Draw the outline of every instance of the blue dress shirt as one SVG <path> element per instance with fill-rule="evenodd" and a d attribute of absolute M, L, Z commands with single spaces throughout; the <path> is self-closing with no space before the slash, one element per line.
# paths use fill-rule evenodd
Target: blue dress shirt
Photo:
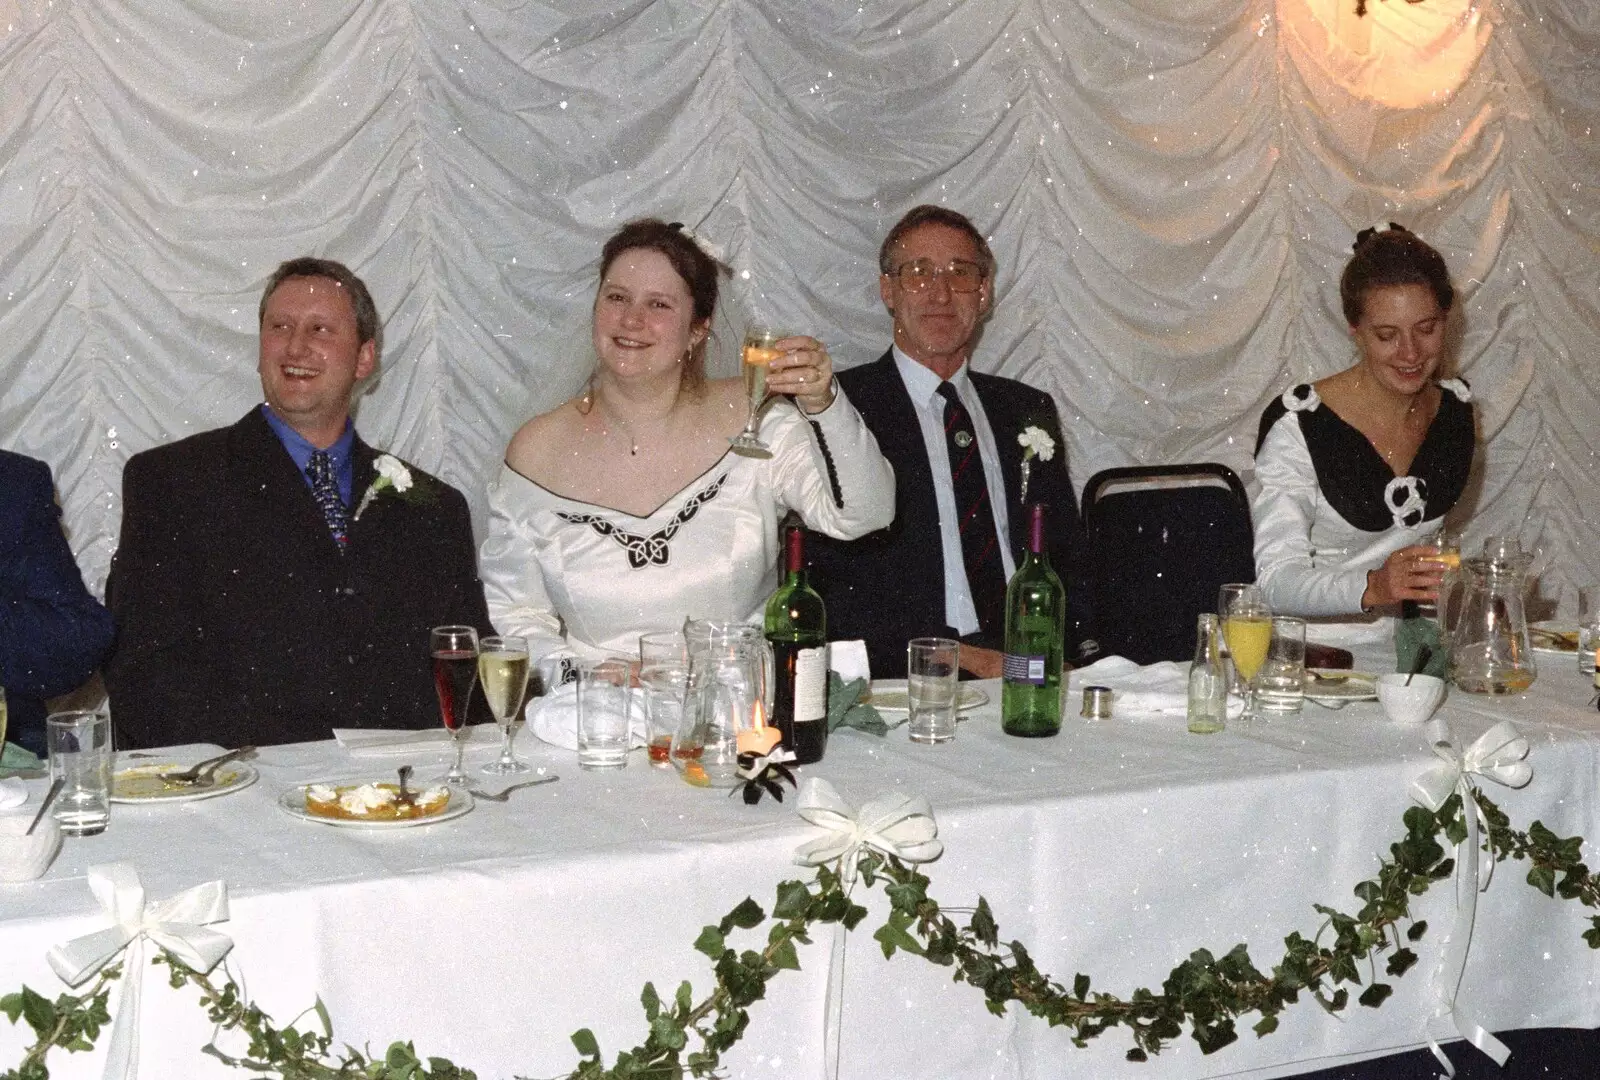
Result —
<path fill-rule="evenodd" d="M 311 456 L 318 449 L 275 414 L 267 403 L 260 406 L 264 417 L 299 469 L 309 488 L 311 483 L 307 470 Z M 327 448 L 342 501 L 349 507 L 352 501 L 353 475 L 352 451 L 354 439 L 353 423 L 347 418 L 344 430 L 336 442 Z"/>

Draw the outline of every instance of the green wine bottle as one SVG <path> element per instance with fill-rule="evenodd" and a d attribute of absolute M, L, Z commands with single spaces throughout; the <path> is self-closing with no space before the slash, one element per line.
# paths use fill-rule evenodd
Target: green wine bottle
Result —
<path fill-rule="evenodd" d="M 1006 600 L 1001 714 L 1003 731 L 1015 736 L 1038 737 L 1057 735 L 1061 725 L 1061 683 L 1065 629 L 1065 592 L 1059 577 L 1050 566 L 1045 551 L 1044 504 L 1030 504 L 1028 551 L 1008 584 Z"/>
<path fill-rule="evenodd" d="M 820 596 L 808 585 L 803 552 L 803 529 L 792 524 L 785 529 L 785 580 L 766 602 L 763 633 L 773 649 L 775 682 L 771 722 L 779 731 L 784 745 L 796 755 L 796 764 L 811 764 L 823 758 L 827 737 L 828 668 L 825 606 Z"/>

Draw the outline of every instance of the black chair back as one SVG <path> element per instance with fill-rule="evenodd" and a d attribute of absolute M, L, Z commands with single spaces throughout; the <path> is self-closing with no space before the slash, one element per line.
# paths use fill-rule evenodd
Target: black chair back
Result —
<path fill-rule="evenodd" d="M 1121 655 L 1139 663 L 1192 659 L 1198 613 L 1214 611 L 1220 585 L 1232 581 L 1254 582 L 1253 531 L 1248 498 L 1238 476 L 1223 464 L 1207 462 L 1105 469 L 1087 483 L 1082 503 L 1088 571 L 1096 635 L 1106 655 Z"/>

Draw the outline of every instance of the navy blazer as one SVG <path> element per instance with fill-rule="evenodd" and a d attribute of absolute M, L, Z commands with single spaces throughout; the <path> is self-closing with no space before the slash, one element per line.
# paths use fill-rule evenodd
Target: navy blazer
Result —
<path fill-rule="evenodd" d="M 874 676 L 899 677 L 905 674 L 907 641 L 915 636 L 954 636 L 945 619 L 944 562 L 930 462 L 916 411 L 890 351 L 876 361 L 838 373 L 839 384 L 865 420 L 896 474 L 896 518 L 889 527 L 852 542 L 817 536 L 809 544 L 812 578 L 826 605 L 830 639 L 865 639 Z M 1082 583 L 1081 523 L 1065 460 L 1065 446 L 1055 405 L 1048 395 L 1015 380 L 968 371 L 997 444 L 1014 559 L 1019 564 L 1026 544 L 1027 514 L 1021 502 L 1020 479 L 1023 449 L 1017 437 L 1030 424 L 1045 429 L 1057 443 L 1056 457 L 1051 462 L 1033 461 L 1027 501 L 1047 504 L 1048 558 L 1068 591 L 1068 622 L 1065 652 L 1069 662 L 1077 658 L 1091 634 L 1086 589 Z M 1003 647 L 1002 634 L 985 632 L 969 642 L 995 648 Z"/>
<path fill-rule="evenodd" d="M 441 722 L 428 659 L 429 628 L 441 624 L 467 624 L 491 634 L 466 503 L 457 490 L 411 466 L 416 486 L 404 496 L 386 489 L 349 528 L 347 548 L 341 553 L 300 471 L 257 407 L 232 427 L 209 431 L 134 456 L 125 467 L 122 534 L 107 586 L 107 600 L 120 625 L 117 646 L 105 674 L 119 746 L 143 746 L 198 742 L 268 744 L 329 738 L 333 727 L 424 728 Z M 352 452 L 354 502 L 376 478 L 376 451 L 357 437 Z"/>
<path fill-rule="evenodd" d="M 63 532 L 49 468 L 43 462 L 0 450 L 0 682 L 7 694 L 9 724 L 6 738 L 42 755 L 44 751 L 45 699 L 77 688 L 93 673 L 108 652 L 113 638 L 113 622 L 107 610 L 88 592 Z"/>

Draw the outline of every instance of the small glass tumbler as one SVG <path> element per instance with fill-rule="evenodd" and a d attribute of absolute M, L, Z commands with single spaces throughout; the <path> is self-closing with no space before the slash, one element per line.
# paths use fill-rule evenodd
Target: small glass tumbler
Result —
<path fill-rule="evenodd" d="M 1257 706 L 1264 713 L 1289 714 L 1301 711 L 1304 699 L 1306 621 L 1299 618 L 1276 616 L 1272 618 L 1272 629 L 1267 656 L 1256 676 L 1255 683 Z"/>
<path fill-rule="evenodd" d="M 52 714 L 47 719 L 47 744 L 52 784 L 59 779 L 62 783 L 53 814 L 63 834 L 70 836 L 88 836 L 104 832 L 109 822 L 113 752 L 110 722 L 107 715 L 91 710 L 77 710 Z"/>
<path fill-rule="evenodd" d="M 957 698 L 959 671 L 959 641 L 939 638 L 915 638 L 908 643 L 908 661 L 909 737 L 914 742 L 936 744 L 953 740 L 956 733 Z"/>
<path fill-rule="evenodd" d="M 626 766 L 630 739 L 631 663 L 630 658 L 614 656 L 585 662 L 579 665 L 576 694 L 578 761 L 580 768 L 590 771 L 620 770 Z"/>
<path fill-rule="evenodd" d="M 1580 588 L 1580 611 L 1577 636 L 1578 662 L 1580 674 L 1593 677 L 1596 666 L 1596 650 L 1600 648 L 1600 584 Z"/>

